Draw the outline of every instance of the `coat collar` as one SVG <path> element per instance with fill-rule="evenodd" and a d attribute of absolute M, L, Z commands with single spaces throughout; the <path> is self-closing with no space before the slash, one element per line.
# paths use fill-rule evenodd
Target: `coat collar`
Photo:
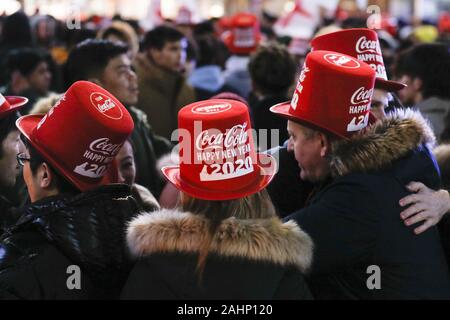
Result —
<path fill-rule="evenodd" d="M 223 256 L 241 257 L 252 260 L 267 261 L 281 265 L 296 265 L 300 270 L 305 271 L 309 268 L 312 258 L 312 241 L 309 236 L 300 229 L 295 222 L 291 221 L 284 223 L 277 217 L 260 220 L 240 220 L 233 217 L 223 221 L 211 245 L 211 252 Z M 189 253 L 195 253 L 199 252 L 206 240 L 208 222 L 205 217 L 175 210 L 163 210 L 156 212 L 143 214 L 133 220 L 128 227 L 127 240 L 132 253 L 136 256 L 145 256 L 157 253 L 184 252 Z"/>
<path fill-rule="evenodd" d="M 364 131 L 356 134 L 350 139 L 337 141 L 332 144 L 331 159 L 331 171 L 333 176 L 343 176 L 351 173 L 360 172 L 368 172 L 380 170 L 387 167 L 395 161 L 403 157 L 423 144 L 427 144 L 431 147 L 435 142 L 435 136 L 428 122 L 423 117 L 420 112 L 409 109 L 399 109 L 387 115 L 386 119 L 377 122 L 369 127 Z"/>

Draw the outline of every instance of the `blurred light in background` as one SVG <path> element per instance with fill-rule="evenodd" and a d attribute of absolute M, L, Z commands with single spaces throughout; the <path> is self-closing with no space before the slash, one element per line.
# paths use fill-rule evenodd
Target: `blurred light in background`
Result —
<path fill-rule="evenodd" d="M 1 0 L 0 3 L 0 14 L 4 12 L 5 14 L 10 15 L 17 11 L 21 8 L 21 6 L 19 2 L 15 0 Z"/>

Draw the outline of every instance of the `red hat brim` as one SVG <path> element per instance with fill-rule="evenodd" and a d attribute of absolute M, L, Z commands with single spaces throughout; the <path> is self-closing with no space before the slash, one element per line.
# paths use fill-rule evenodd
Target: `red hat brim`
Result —
<path fill-rule="evenodd" d="M 304 118 L 297 116 L 295 116 L 290 113 L 289 114 L 290 106 L 290 101 L 286 102 L 280 103 L 271 107 L 270 110 L 271 112 L 276 114 L 289 120 L 312 127 L 316 129 L 322 130 L 341 138 L 347 139 L 349 138 L 331 129 L 325 127 L 310 120 L 311 119 Z"/>
<path fill-rule="evenodd" d="M 257 162 L 255 165 L 259 171 L 259 173 L 251 184 L 241 188 L 242 189 L 216 191 L 200 188 L 182 180 L 180 176 L 180 170 L 179 166 L 171 166 L 163 167 L 161 170 L 165 177 L 179 190 L 195 198 L 206 200 L 229 200 L 241 198 L 255 193 L 266 187 L 272 180 L 276 173 L 278 168 L 277 161 L 271 156 L 267 154 L 257 154 Z M 263 162 L 261 158 L 265 159 Z"/>
<path fill-rule="evenodd" d="M 407 87 L 407 85 L 396 81 L 386 80 L 380 78 L 376 78 L 375 84 L 375 88 L 378 89 L 384 90 L 390 92 L 395 92 Z"/>
<path fill-rule="evenodd" d="M 0 111 L 0 119 L 6 117 L 12 113 L 16 111 L 17 111 L 28 102 L 28 98 L 23 97 L 19 96 L 5 96 L 6 101 L 9 103 L 9 107 L 6 109 Z"/>
<path fill-rule="evenodd" d="M 80 180 L 76 178 L 75 173 L 69 172 L 58 163 L 38 142 L 34 141 L 30 138 L 31 134 L 45 115 L 43 113 L 38 115 L 28 115 L 20 117 L 16 122 L 16 125 L 19 130 L 26 138 L 30 143 L 49 164 L 73 184 L 77 188 L 81 191 L 84 192 L 102 185 L 109 184 L 113 181 L 115 181 L 113 174 L 115 174 L 113 170 L 107 170 L 107 173 L 100 179 L 98 183 L 87 183 Z M 108 172 L 112 172 L 110 177 L 108 176 Z"/>

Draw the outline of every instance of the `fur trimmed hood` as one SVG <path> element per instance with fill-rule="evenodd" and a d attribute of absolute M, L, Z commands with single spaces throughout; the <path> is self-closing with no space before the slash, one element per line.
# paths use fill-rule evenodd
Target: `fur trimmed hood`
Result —
<path fill-rule="evenodd" d="M 255 220 L 240 220 L 233 217 L 223 221 L 219 228 L 217 233 L 212 242 L 210 251 L 220 256 L 239 257 L 261 261 L 266 261 L 282 265 L 294 265 L 304 272 L 308 270 L 312 261 L 313 244 L 311 239 L 306 233 L 302 231 L 294 221 L 283 222 L 277 217 Z M 175 210 L 163 210 L 153 213 L 145 213 L 132 220 L 128 228 L 127 237 L 128 245 L 134 256 L 145 256 L 155 253 L 181 252 L 194 253 L 199 252 L 206 239 L 208 222 L 205 217 Z"/>
<path fill-rule="evenodd" d="M 366 129 L 347 140 L 341 140 L 333 142 L 331 156 L 331 168 L 333 176 L 342 176 L 356 172 L 367 172 L 380 170 L 388 166 L 393 162 L 403 157 L 418 147 L 422 144 L 426 144 L 431 148 L 435 143 L 435 136 L 427 120 L 424 119 L 420 112 L 410 109 L 399 109 L 387 115 L 386 119 L 377 122 Z"/>

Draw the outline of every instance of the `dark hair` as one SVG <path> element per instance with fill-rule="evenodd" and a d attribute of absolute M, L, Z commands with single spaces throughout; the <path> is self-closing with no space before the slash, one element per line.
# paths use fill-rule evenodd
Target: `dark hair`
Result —
<path fill-rule="evenodd" d="M 10 132 L 17 129 L 15 125 L 16 120 L 19 118 L 19 113 L 15 112 L 0 120 L 0 158 L 4 157 L 3 156 L 3 149 L 1 146 L 3 142 L 6 138 Z"/>
<path fill-rule="evenodd" d="M 31 144 L 26 137 L 21 134 L 20 138 L 26 147 L 29 153 L 30 157 L 30 168 L 33 174 L 35 174 L 38 168 L 41 164 L 45 162 L 49 166 L 53 173 L 55 178 L 55 183 L 56 187 L 60 193 L 67 194 L 77 194 L 81 192 L 61 174 L 50 165 L 42 156 Z"/>
<path fill-rule="evenodd" d="M 5 46 L 14 47 L 24 47 L 32 45 L 32 32 L 29 19 L 25 13 L 21 11 L 18 11 L 13 14 L 6 17 L 3 23 L 2 30 L 2 39 L 1 44 Z"/>
<path fill-rule="evenodd" d="M 11 51 L 8 55 L 6 61 L 6 69 L 9 74 L 13 72 L 18 71 L 24 76 L 28 76 L 37 68 L 40 63 L 44 62 L 48 62 L 49 56 L 45 53 L 37 49 L 29 48 L 21 48 Z"/>
<path fill-rule="evenodd" d="M 93 77 L 99 77 L 103 72 L 110 60 L 122 54 L 126 54 L 128 50 L 127 45 L 106 40 L 94 39 L 88 39 L 77 45 L 70 53 L 67 61 L 65 67 L 66 82 L 68 86 L 77 81 L 82 80 L 86 80 Z"/>
<path fill-rule="evenodd" d="M 146 50 L 147 49 L 156 49 L 160 50 L 164 47 L 167 42 L 173 42 L 178 41 L 184 38 L 184 35 L 179 31 L 174 28 L 166 26 L 159 26 L 151 30 L 146 33 L 142 42 L 142 49 Z"/>
<path fill-rule="evenodd" d="M 212 65 L 220 65 L 221 61 L 220 62 L 218 52 L 222 49 L 221 42 L 213 36 L 204 36 L 197 38 L 198 54 L 197 66 Z"/>
<path fill-rule="evenodd" d="M 118 30 L 119 29 L 112 27 L 110 27 L 106 29 L 102 36 L 102 39 L 107 39 L 110 35 L 115 36 L 120 39 L 123 43 L 127 43 L 128 40 L 122 31 Z"/>
<path fill-rule="evenodd" d="M 395 67 L 395 73 L 398 78 L 403 75 L 407 75 L 413 78 L 417 77 L 422 80 L 422 94 L 424 98 L 435 96 L 446 99 L 450 98 L 450 54 L 448 45 L 434 43 L 436 44 L 424 44 L 416 45 L 400 53 L 397 59 Z"/>
<path fill-rule="evenodd" d="M 270 43 L 270 44 L 260 46 L 258 50 L 252 55 L 248 66 L 251 78 L 259 90 L 266 94 L 276 94 L 280 93 L 284 94 L 293 83 L 295 78 L 296 70 L 296 63 L 285 47 L 275 43 Z"/>

